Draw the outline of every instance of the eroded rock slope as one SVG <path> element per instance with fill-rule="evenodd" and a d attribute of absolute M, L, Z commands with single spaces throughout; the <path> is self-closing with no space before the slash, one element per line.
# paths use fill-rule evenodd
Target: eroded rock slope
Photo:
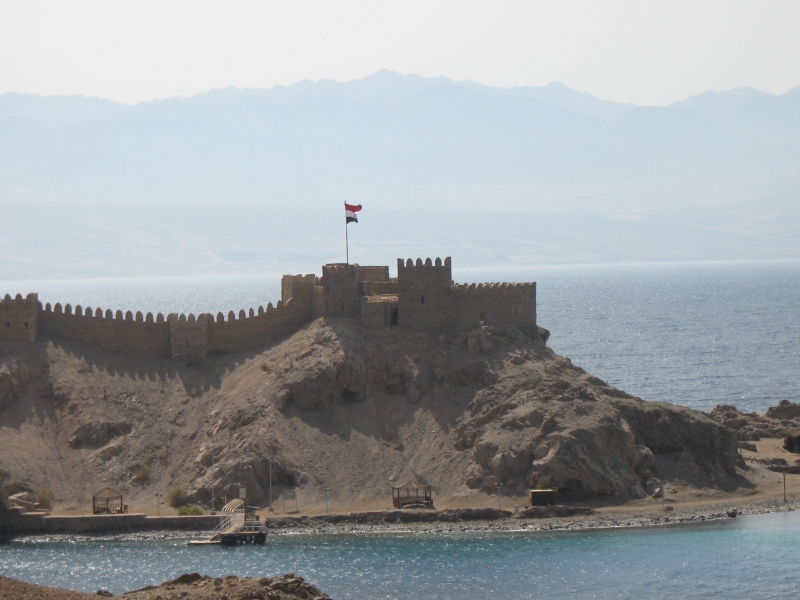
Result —
<path fill-rule="evenodd" d="M 298 487 L 303 504 L 321 501 L 321 489 L 330 488 L 334 505 L 386 501 L 391 483 L 413 478 L 432 485 L 438 505 L 467 503 L 501 484 L 503 493 L 522 495 L 543 476 L 550 475 L 567 497 L 641 497 L 659 481 L 679 479 L 693 485 L 733 489 L 745 481 L 735 473 L 739 456 L 734 432 L 700 412 L 663 403 L 644 402 L 606 384 L 545 347 L 547 332 L 482 328 L 459 335 L 436 337 L 397 328 L 367 329 L 349 320 L 317 320 L 278 345 L 248 354 L 211 357 L 200 367 L 185 367 L 169 361 L 144 360 L 105 353 L 77 343 L 54 339 L 28 344 L 0 345 L 0 466 L 9 492 L 46 487 L 61 501 L 82 504 L 104 485 L 120 488 L 132 501 L 147 501 L 155 491 L 182 485 L 195 501 L 208 503 L 211 494 L 232 496 L 243 485 L 252 501 L 263 503 L 268 493 L 270 453 L 274 499 L 284 486 Z"/>

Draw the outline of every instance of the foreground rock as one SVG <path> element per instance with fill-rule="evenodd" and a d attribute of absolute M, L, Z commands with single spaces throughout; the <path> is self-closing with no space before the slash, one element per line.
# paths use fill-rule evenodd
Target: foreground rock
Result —
<path fill-rule="evenodd" d="M 289 574 L 279 577 L 239 578 L 232 576 L 213 578 L 195 573 L 183 575 L 172 581 L 165 582 L 157 586 L 149 586 L 140 590 L 125 593 L 123 597 L 135 600 L 183 600 L 187 598 L 199 600 L 330 600 L 330 597 L 300 577 Z M 0 576 L 0 599 L 6 600 L 86 600 L 101 597 L 114 597 L 110 593 L 102 590 L 93 595 L 56 588 L 46 587 Z"/>
<path fill-rule="evenodd" d="M 696 410 L 637 399 L 595 378 L 545 346 L 548 332 L 486 327 L 456 335 L 435 337 L 398 328 L 368 329 L 350 320 L 317 320 L 281 343 L 257 353 L 211 357 L 200 367 L 187 367 L 174 362 L 126 357 L 58 339 L 27 344 L 0 343 L 0 359 L 23 385 L 12 385 L 0 412 L 2 477 L 9 493 L 47 487 L 58 500 L 88 509 L 92 493 L 108 485 L 121 489 L 128 502 L 152 503 L 153 492 L 183 486 L 192 502 L 209 503 L 212 487 L 218 496 L 237 497 L 239 487 L 246 487 L 248 502 L 264 503 L 269 490 L 270 451 L 272 455 L 273 499 L 285 488 L 297 488 L 299 506 L 323 505 L 322 489 L 331 488 L 331 507 L 388 501 L 388 484 L 412 479 L 433 486 L 434 500 L 459 506 L 499 490 L 524 506 L 526 490 L 549 475 L 565 500 L 584 498 L 641 498 L 671 480 L 731 490 L 747 483 L 736 471 L 739 458 L 735 431 Z"/>

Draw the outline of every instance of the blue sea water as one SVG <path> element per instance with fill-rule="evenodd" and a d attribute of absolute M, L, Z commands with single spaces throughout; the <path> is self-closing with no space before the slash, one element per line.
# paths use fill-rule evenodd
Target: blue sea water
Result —
<path fill-rule="evenodd" d="M 784 512 L 688 527 L 567 533 L 486 533 L 271 537 L 266 548 L 191 548 L 172 542 L 45 542 L 17 541 L 0 547 L 0 574 L 35 582 L 93 592 L 101 588 L 120 593 L 194 571 L 215 575 L 263 575 L 293 572 L 303 575 L 336 598 L 641 598 L 795 598 L 800 596 L 800 579 L 791 563 L 800 533 L 800 514 Z M 550 347 L 610 383 L 646 399 L 667 401 L 706 410 L 718 403 L 731 403 L 746 411 L 762 411 L 783 398 L 800 399 L 800 262 L 717 263 L 453 270 L 456 282 L 537 280 L 538 322 L 551 331 Z M 148 312 L 225 312 L 278 302 L 280 294 L 280 275 L 88 281 L 0 282 L 0 294 L 38 291 L 43 302 Z"/>
<path fill-rule="evenodd" d="M 537 281 L 538 323 L 551 331 L 550 346 L 593 374 L 637 396 L 708 410 L 719 403 L 735 404 L 742 411 L 762 411 L 784 398 L 797 401 L 800 397 L 800 261 L 660 264 L 484 269 L 454 269 L 454 279 L 460 283 L 496 281 Z M 66 281 L 0 281 L 0 294 L 39 291 L 40 301 L 107 309 L 170 313 L 229 312 L 277 302 L 280 298 L 280 275 Z"/>
<path fill-rule="evenodd" d="M 597 598 L 797 598 L 800 594 L 800 577 L 793 565 L 800 528 L 800 515 L 794 512 L 752 516 L 700 525 L 624 530 L 582 532 L 458 533 L 271 536 L 265 547 L 188 547 L 180 542 L 17 541 L 0 547 L 0 574 L 42 584 L 92 592 L 105 588 L 116 594 L 167 580 L 189 571 L 218 576 L 229 574 L 260 576 L 290 572 L 303 576 L 338 600 L 416 598 L 454 599 Z"/>

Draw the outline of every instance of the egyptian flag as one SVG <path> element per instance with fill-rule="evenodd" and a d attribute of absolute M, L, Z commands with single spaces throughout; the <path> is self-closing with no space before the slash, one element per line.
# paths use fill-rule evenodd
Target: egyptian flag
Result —
<path fill-rule="evenodd" d="M 362 210 L 362 205 L 352 205 L 345 202 L 344 204 L 346 213 L 346 224 L 353 222 L 358 222 L 357 213 Z"/>

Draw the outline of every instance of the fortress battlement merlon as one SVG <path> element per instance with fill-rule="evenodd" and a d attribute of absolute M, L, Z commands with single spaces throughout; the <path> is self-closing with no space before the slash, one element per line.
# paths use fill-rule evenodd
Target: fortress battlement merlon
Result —
<path fill-rule="evenodd" d="M 148 358 L 171 358 L 195 365 L 209 355 L 245 351 L 279 341 L 317 318 L 352 318 L 369 327 L 398 326 L 434 334 L 455 333 L 490 324 L 515 327 L 525 331 L 536 331 L 536 283 L 455 284 L 452 279 L 451 258 L 440 259 L 397 259 L 397 278 L 389 277 L 389 267 L 334 263 L 323 265 L 321 277 L 313 274 L 283 275 L 281 282 L 281 300 L 253 309 L 211 314 L 157 314 L 116 310 L 56 304 L 42 306 L 36 294 L 5 296 L 0 302 L 0 340 L 34 342 L 41 335 L 75 340 L 110 351 Z"/>
<path fill-rule="evenodd" d="M 417 258 L 415 262 L 411 257 L 405 260 L 398 258 L 397 262 L 398 266 L 398 273 L 401 268 L 419 268 L 442 267 L 451 268 L 451 257 L 446 257 L 443 262 L 442 259 L 437 257 L 433 262 L 431 258 L 427 258 L 423 261 L 421 258 Z"/>

